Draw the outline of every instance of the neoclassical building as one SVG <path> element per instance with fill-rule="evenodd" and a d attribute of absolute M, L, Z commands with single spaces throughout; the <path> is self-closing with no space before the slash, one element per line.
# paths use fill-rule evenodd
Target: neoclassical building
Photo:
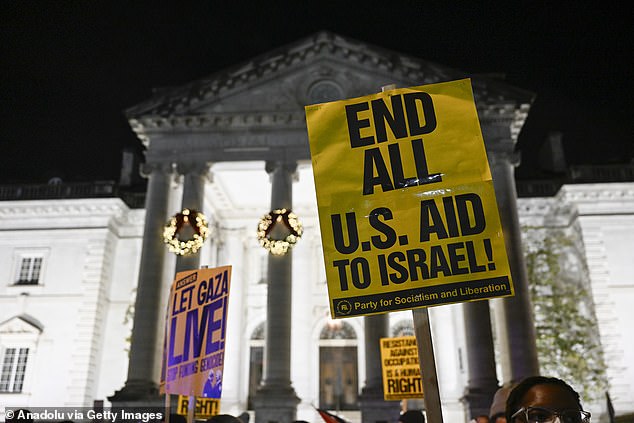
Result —
<path fill-rule="evenodd" d="M 120 403 L 155 400 L 159 375 L 166 294 L 176 271 L 202 266 L 233 265 L 221 410 L 235 415 L 250 409 L 256 421 L 320 420 L 313 407 L 339 411 L 353 421 L 395 420 L 402 405 L 381 400 L 376 354 L 378 337 L 416 333 L 411 311 L 336 320 L 330 318 L 304 112 L 304 105 L 371 94 L 390 84 L 405 87 L 469 77 L 466 73 L 327 33 L 321 33 L 190 84 L 157 92 L 151 99 L 126 111 L 131 127 L 146 149 L 141 171 L 148 181 L 143 203 L 126 194 L 124 184 L 59 184 L 40 187 L 2 186 L 0 208 L 0 361 L 0 403 L 12 406 L 90 406 L 96 401 Z M 492 171 L 516 287 L 516 298 L 434 307 L 429 310 L 444 421 L 463 422 L 486 408 L 497 386 L 539 371 L 524 249 L 557 233 L 570 238 L 559 258 L 567 278 L 585 289 L 584 309 L 596 324 L 593 333 L 607 367 L 603 375 L 617 415 L 634 412 L 634 341 L 626 336 L 633 317 L 634 284 L 629 276 L 634 257 L 634 181 L 566 183 L 552 195 L 518 196 L 513 171 L 518 159 L 514 146 L 533 99 L 531 94 L 495 80 L 473 77 L 474 94 Z M 177 259 L 162 242 L 162 229 L 169 217 L 185 207 L 202 210 L 208 217 L 211 235 L 198 255 Z M 289 256 L 274 259 L 256 242 L 256 223 L 269 209 L 291 207 L 304 224 L 304 234 Z M 588 404 L 594 415 L 607 422 L 605 401 Z"/>

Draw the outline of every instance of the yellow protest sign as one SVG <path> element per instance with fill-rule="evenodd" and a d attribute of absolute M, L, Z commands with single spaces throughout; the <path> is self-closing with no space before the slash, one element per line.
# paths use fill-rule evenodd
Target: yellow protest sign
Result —
<path fill-rule="evenodd" d="M 513 295 L 513 289 L 492 180 L 469 79 L 394 90 L 358 98 L 307 106 L 306 114 L 332 317 L 338 318 Z"/>
<path fill-rule="evenodd" d="M 220 410 L 220 400 L 212 398 L 204 398 L 196 397 L 196 401 L 194 415 L 195 420 L 205 420 L 215 415 L 218 415 Z M 183 395 L 179 395 L 178 398 L 177 414 L 187 416 L 188 414 L 189 397 Z"/>
<path fill-rule="evenodd" d="M 231 274 L 231 265 L 210 269 L 202 269 L 177 273 L 171 289 L 167 312 L 164 366 L 161 390 L 166 393 L 217 399 L 221 397 L 226 329 L 227 325 L 227 311 Z"/>
<path fill-rule="evenodd" d="M 423 387 L 418 357 L 418 350 L 415 336 L 406 336 L 408 337 L 390 338 L 380 338 L 380 344 L 383 382 L 384 400 L 395 400 L 415 398 L 423 398 Z"/>

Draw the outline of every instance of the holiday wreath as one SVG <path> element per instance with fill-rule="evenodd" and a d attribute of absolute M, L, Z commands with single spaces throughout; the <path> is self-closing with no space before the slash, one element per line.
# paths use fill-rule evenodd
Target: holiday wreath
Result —
<path fill-rule="evenodd" d="M 185 209 L 171 217 L 164 229 L 163 234 L 164 242 L 167 244 L 170 251 L 178 255 L 187 255 L 196 253 L 202 246 L 207 237 L 209 232 L 207 220 L 203 213 L 190 209 Z M 180 232 L 187 225 L 193 230 L 193 234 L 191 238 L 182 241 L 179 236 Z"/>
<path fill-rule="evenodd" d="M 284 209 L 275 209 L 261 218 L 258 224 L 257 235 L 260 245 L 274 255 L 284 255 L 293 246 L 294 246 L 301 237 L 303 230 L 302 225 L 297 216 L 291 210 Z M 273 233 L 285 236 L 277 238 L 273 238 Z M 280 230 L 278 225 L 284 225 Z M 277 227 L 275 231 L 272 230 Z"/>

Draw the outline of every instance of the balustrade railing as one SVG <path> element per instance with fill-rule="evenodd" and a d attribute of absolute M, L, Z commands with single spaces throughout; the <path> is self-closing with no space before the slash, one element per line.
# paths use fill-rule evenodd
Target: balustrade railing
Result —
<path fill-rule="evenodd" d="M 0 185 L 0 201 L 38 200 L 49 199 L 68 199 L 91 198 L 109 198 L 120 197 L 130 208 L 139 208 L 144 206 L 145 192 L 130 192 L 122 190 L 115 181 L 99 181 L 97 182 L 64 183 L 48 184 L 22 184 Z"/>

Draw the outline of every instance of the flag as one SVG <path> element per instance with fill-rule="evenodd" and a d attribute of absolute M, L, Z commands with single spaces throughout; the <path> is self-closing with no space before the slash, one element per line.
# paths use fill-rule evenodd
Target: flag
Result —
<path fill-rule="evenodd" d="M 323 409 L 317 409 L 318 412 L 322 418 L 325 422 L 326 423 L 348 423 L 346 420 Z"/>

